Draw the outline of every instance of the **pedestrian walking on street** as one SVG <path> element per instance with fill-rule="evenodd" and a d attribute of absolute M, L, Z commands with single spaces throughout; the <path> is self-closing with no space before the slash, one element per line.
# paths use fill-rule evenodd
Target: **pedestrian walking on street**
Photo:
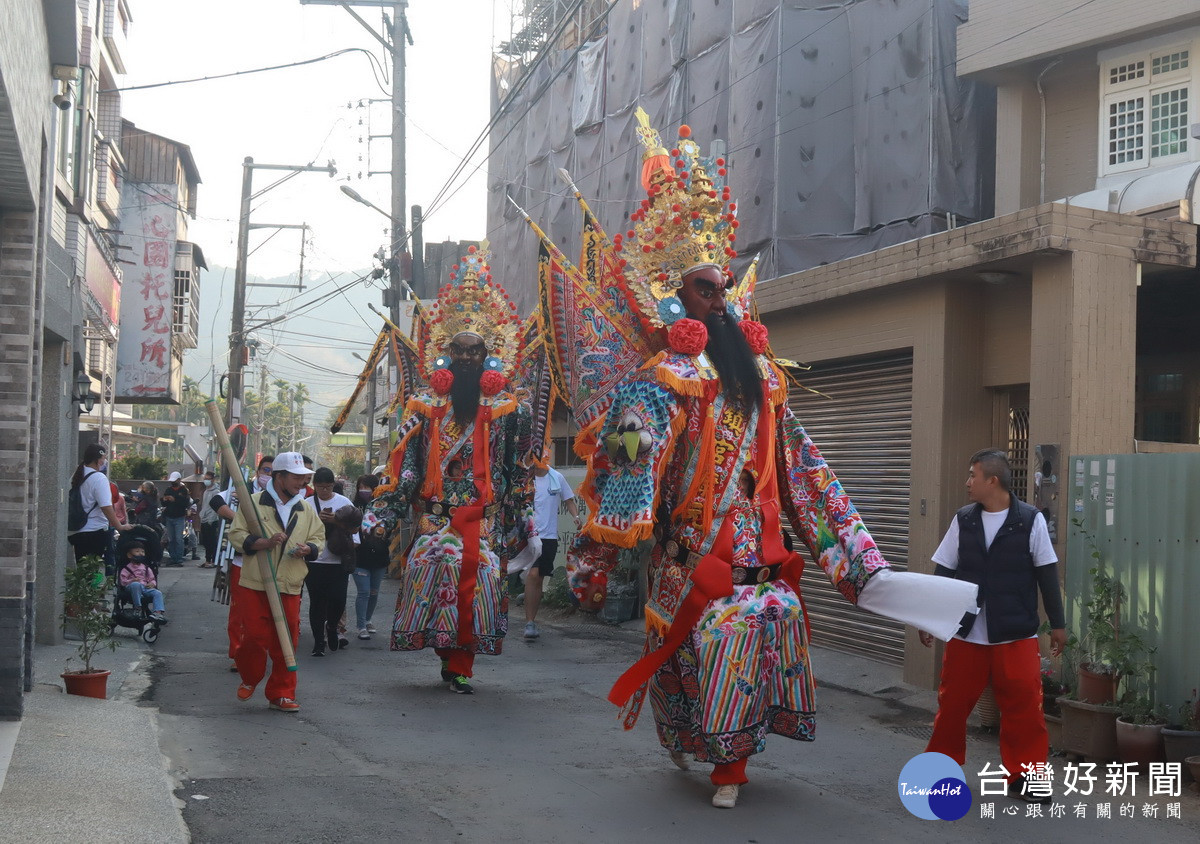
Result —
<path fill-rule="evenodd" d="M 523 636 L 525 640 L 536 640 L 541 635 L 535 621 L 543 593 L 544 579 L 553 574 L 558 548 L 558 522 L 560 510 L 565 508 L 572 517 L 577 531 L 582 527 L 581 515 L 571 487 L 563 475 L 545 462 L 540 462 L 534 468 L 535 482 L 534 507 L 537 536 L 541 543 L 540 553 L 535 560 L 529 555 L 522 555 L 509 564 L 509 573 L 524 573 L 524 609 L 526 621 Z"/>
<path fill-rule="evenodd" d="M 205 560 L 201 567 L 206 568 L 213 568 L 216 556 L 220 522 L 218 511 L 211 506 L 213 499 L 220 495 L 215 480 L 215 474 L 212 470 L 205 472 L 204 483 L 205 490 L 200 500 L 198 518 L 200 525 L 201 541 L 205 550 Z"/>
<path fill-rule="evenodd" d="M 241 679 L 237 692 L 238 700 L 249 700 L 260 682 L 266 677 L 265 694 L 272 709 L 288 713 L 297 712 L 300 706 L 296 699 L 297 673 L 287 669 L 267 595 L 258 556 L 269 552 L 287 626 L 294 648 L 299 642 L 300 595 L 308 569 L 307 563 L 315 560 L 324 546 L 324 529 L 316 512 L 304 499 L 304 487 L 311 476 L 298 453 L 285 451 L 274 458 L 272 475 L 262 492 L 252 494 L 251 500 L 240 504 L 231 528 L 231 542 L 242 550 L 244 559 L 238 597 L 243 631 L 235 659 Z M 260 523 L 269 533 L 265 536 L 257 535 Z M 257 519 L 250 516 L 251 509 L 257 513 Z M 268 658 L 271 664 L 269 677 L 267 671 Z"/>
<path fill-rule="evenodd" d="M 368 509 L 375 489 L 379 482 L 375 475 L 369 474 L 358 477 L 356 484 L 357 489 L 354 502 L 364 513 L 356 566 L 352 576 L 356 589 L 355 611 L 358 639 L 363 640 L 369 639 L 377 630 L 372 620 L 377 604 L 382 581 L 389 564 L 389 557 L 386 530 Z"/>
<path fill-rule="evenodd" d="M 339 650 L 342 641 L 338 629 L 339 620 L 345 612 L 349 571 L 343 568 L 341 550 L 330 546 L 334 536 L 345 530 L 338 523 L 335 514 L 344 507 L 354 507 L 349 499 L 332 491 L 335 476 L 328 467 L 320 467 L 313 476 L 314 496 L 308 499 L 318 514 L 324 529 L 325 544 L 320 553 L 309 565 L 308 575 L 305 580 L 309 597 L 309 620 L 314 642 L 312 656 L 325 657 L 327 643 L 330 653 Z M 357 526 L 352 541 L 358 543 Z"/>
<path fill-rule="evenodd" d="M 957 634 L 946 644 L 938 693 L 939 707 L 927 752 L 939 752 L 965 764 L 967 718 L 990 681 L 1000 712 L 1000 748 L 1002 765 L 1008 774 L 1010 796 L 1036 803 L 1050 803 L 1050 796 L 1028 786 L 1025 776 L 1029 766 L 1047 762 L 1048 736 L 1043 712 L 1038 603 L 1039 592 L 1051 627 L 1051 652 L 1058 657 L 1067 641 L 1057 562 L 1044 515 L 1011 492 L 1012 471 L 1005 452 L 988 449 L 971 456 L 966 487 L 970 503 L 959 510 L 933 556 L 935 574 L 979 585 L 978 612 L 968 615 Z M 918 635 L 923 645 L 931 647 L 932 637 L 922 630 Z"/>
<path fill-rule="evenodd" d="M 111 529 L 126 531 L 132 526 L 118 518 L 114 509 L 110 484 L 107 477 L 101 470 L 107 466 L 107 448 L 97 443 L 92 443 L 85 448 L 82 461 L 72 476 L 69 497 L 72 501 L 68 509 L 68 541 L 73 546 L 76 562 L 91 554 L 106 559 L 111 546 Z M 78 524 L 72 524 L 72 518 L 79 518 Z"/>
<path fill-rule="evenodd" d="M 163 519 L 166 527 L 168 548 L 171 567 L 182 567 L 184 563 L 184 527 L 191 501 L 190 494 L 182 482 L 180 472 L 172 472 L 168 479 L 170 484 L 162 496 L 163 512 Z"/>

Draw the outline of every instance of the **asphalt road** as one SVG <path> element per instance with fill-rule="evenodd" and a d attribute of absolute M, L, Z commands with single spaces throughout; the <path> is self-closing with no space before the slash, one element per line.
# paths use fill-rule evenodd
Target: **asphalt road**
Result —
<path fill-rule="evenodd" d="M 1018 837 L 1061 842 L 1200 841 L 1200 795 L 1186 791 L 1178 798 L 1111 798 L 1113 819 L 1096 819 L 1093 796 L 1086 820 L 1067 817 L 1027 817 L 1026 805 L 995 797 L 996 818 L 981 818 L 979 799 L 964 819 L 952 823 L 919 820 L 902 807 L 895 791 L 898 773 L 929 737 L 930 714 L 885 699 L 829 687 L 820 689 L 817 742 L 801 743 L 771 737 L 766 753 L 753 757 L 739 804 L 733 811 L 711 808 L 706 765 L 684 773 L 674 768 L 656 741 L 648 706 L 634 731 L 623 731 L 604 696 L 615 677 L 641 653 L 637 631 L 607 627 L 588 618 L 547 615 L 539 642 L 521 641 L 517 606 L 503 656 L 477 659 L 474 696 L 455 696 L 440 680 L 433 652 L 391 653 L 384 634 L 318 660 L 308 656 L 307 607 L 303 611 L 297 715 L 268 711 L 260 692 L 247 704 L 235 699 L 237 676 L 226 669 L 225 608 L 209 600 L 210 571 L 186 571 L 167 596 L 171 624 L 142 660 L 142 687 L 131 677 L 122 690 L 159 709 L 160 745 L 181 785 L 176 792 L 194 842 L 633 842 L 674 840 L 691 842 L 982 841 L 1009 842 Z M 983 735 L 968 744 L 970 784 L 978 796 L 977 765 L 999 762 L 995 740 Z M 397 584 L 386 580 L 379 613 L 386 628 Z M 1133 802 L 1137 817 L 1119 817 L 1120 802 Z M 1166 819 L 1169 802 L 1180 802 L 1182 819 Z M 1158 817 L 1141 817 L 1145 803 L 1154 803 Z"/>

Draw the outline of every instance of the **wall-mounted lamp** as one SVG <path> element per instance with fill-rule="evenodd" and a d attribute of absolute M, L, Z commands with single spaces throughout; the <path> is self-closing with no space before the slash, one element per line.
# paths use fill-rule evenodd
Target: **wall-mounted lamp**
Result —
<path fill-rule="evenodd" d="M 72 399 L 80 404 L 80 409 L 82 413 L 89 413 L 93 410 L 96 400 L 96 395 L 91 389 L 91 380 L 87 373 L 81 370 L 77 372 L 74 380 L 75 386 L 75 390 Z"/>

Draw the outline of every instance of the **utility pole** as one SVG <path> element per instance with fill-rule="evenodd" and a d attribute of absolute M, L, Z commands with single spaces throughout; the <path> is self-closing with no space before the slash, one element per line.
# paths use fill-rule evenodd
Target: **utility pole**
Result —
<path fill-rule="evenodd" d="M 252 201 L 282 182 L 277 182 L 253 194 L 253 172 L 258 169 L 288 171 L 293 173 L 308 172 L 326 172 L 332 179 L 337 173 L 333 161 L 324 166 L 312 165 L 291 165 L 257 164 L 248 155 L 243 162 L 243 180 L 239 215 L 232 315 L 231 324 L 227 404 L 225 422 L 227 426 L 242 421 L 242 403 L 244 395 L 243 369 L 246 364 L 247 331 L 244 320 L 246 307 L 247 267 L 251 209 Z"/>
<path fill-rule="evenodd" d="M 377 401 L 376 392 L 378 367 L 372 369 L 371 377 L 368 385 L 367 400 L 365 443 L 364 475 L 372 473 L 373 467 L 373 461 L 372 457 L 374 433 L 374 409 Z"/>
<path fill-rule="evenodd" d="M 392 118 L 391 187 L 390 219 L 391 245 L 389 252 L 389 289 L 385 301 L 393 324 L 400 323 L 400 306 L 404 285 L 401 276 L 401 256 L 405 250 L 406 180 L 406 110 L 405 104 L 406 82 L 405 45 L 413 43 L 406 16 L 407 0 L 298 0 L 303 5 L 336 5 L 341 7 L 390 52 L 393 65 L 393 83 L 391 95 Z M 355 10 L 354 6 L 391 8 L 392 16 L 389 28 L 385 23 L 386 37 L 382 36 Z M 399 385 L 399 362 L 389 355 L 391 370 L 395 377 L 389 376 L 389 385 Z M 389 446 L 395 430 L 395 418 L 388 418 Z M 358 196 L 347 186 L 342 189 L 353 198 Z M 369 414 L 374 415 L 376 407 L 372 404 Z M 357 197 L 364 204 L 372 204 Z"/>

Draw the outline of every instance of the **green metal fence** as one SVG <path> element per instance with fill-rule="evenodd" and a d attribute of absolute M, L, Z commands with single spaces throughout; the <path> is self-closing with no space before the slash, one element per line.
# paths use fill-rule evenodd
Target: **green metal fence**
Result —
<path fill-rule="evenodd" d="M 1157 702 L 1168 707 L 1173 720 L 1179 705 L 1200 686 L 1200 454 L 1131 454 L 1074 456 L 1064 465 L 1070 476 L 1058 479 L 1060 490 L 1065 490 L 1069 537 L 1065 581 L 1068 629 L 1077 633 L 1084 603 L 1090 594 L 1092 549 L 1084 532 L 1094 537 L 1106 571 L 1120 580 L 1129 595 L 1121 615 L 1123 625 L 1137 625 L 1147 644 L 1156 649 L 1152 659 L 1157 669 L 1154 681 Z M 1069 522 L 1081 519 L 1082 529 Z"/>

